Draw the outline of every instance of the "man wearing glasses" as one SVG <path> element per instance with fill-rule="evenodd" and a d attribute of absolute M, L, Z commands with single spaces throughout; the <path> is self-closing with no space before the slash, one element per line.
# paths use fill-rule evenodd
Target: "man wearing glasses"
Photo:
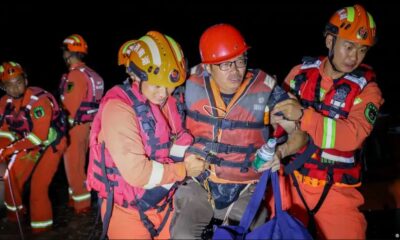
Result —
<path fill-rule="evenodd" d="M 175 201 L 175 215 L 171 225 L 171 238 L 176 239 L 189 239 L 208 238 L 213 224 L 230 221 L 230 224 L 240 221 L 242 215 L 253 192 L 261 171 L 271 168 L 276 171 L 280 166 L 278 159 L 265 164 L 258 172 L 251 168 L 255 153 L 270 137 L 269 131 L 270 121 L 269 112 L 275 104 L 288 98 L 286 92 L 276 85 L 276 80 L 261 70 L 257 69 L 247 69 L 247 51 L 249 47 L 239 31 L 231 25 L 225 24 L 219 24 L 210 27 L 202 35 L 200 41 L 200 51 L 202 63 L 192 69 L 191 75 L 187 81 L 185 90 L 186 116 L 186 126 L 195 138 L 194 144 L 187 150 L 186 154 L 195 154 L 202 157 L 210 166 L 199 176 L 189 180 L 183 185 L 178 188 Z M 278 148 L 278 154 L 287 155 L 300 146 L 284 144 Z M 260 225 L 266 220 L 266 207 L 261 207 L 255 224 Z M 282 123 L 288 133 L 295 130 L 295 122 L 288 122 Z M 305 136 L 300 134 L 296 138 L 301 145 L 305 144 Z"/>

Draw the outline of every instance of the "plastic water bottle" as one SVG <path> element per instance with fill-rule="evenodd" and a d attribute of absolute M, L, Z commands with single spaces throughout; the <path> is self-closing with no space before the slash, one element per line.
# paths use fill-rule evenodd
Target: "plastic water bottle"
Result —
<path fill-rule="evenodd" d="M 254 160 L 252 165 L 253 167 L 256 171 L 263 165 L 268 161 L 269 161 L 273 160 L 273 156 L 275 152 L 276 143 L 276 139 L 274 138 L 272 138 L 268 140 L 266 144 L 264 144 L 261 148 L 257 150 L 255 160 Z"/>

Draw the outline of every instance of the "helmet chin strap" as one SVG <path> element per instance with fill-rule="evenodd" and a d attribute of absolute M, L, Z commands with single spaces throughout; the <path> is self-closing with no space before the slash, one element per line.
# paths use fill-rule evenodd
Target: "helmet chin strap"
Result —
<path fill-rule="evenodd" d="M 72 55 L 72 54 L 68 56 L 69 57 L 64 58 L 64 61 L 69 68 L 71 64 L 70 58 L 71 60 Z"/>
<path fill-rule="evenodd" d="M 332 41 L 332 45 L 330 49 L 329 50 L 328 59 L 332 67 L 332 68 L 335 72 L 342 73 L 343 73 L 342 71 L 338 70 L 336 66 L 333 61 L 334 55 L 333 50 L 335 46 L 336 42 L 336 36 L 333 36 Z"/>
<path fill-rule="evenodd" d="M 139 90 L 140 94 L 143 94 L 142 89 L 143 80 L 142 82 L 140 79 L 139 84 Z"/>

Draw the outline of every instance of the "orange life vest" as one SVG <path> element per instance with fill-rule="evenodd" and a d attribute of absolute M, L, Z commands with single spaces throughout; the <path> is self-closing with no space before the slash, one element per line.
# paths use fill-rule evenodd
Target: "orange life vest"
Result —
<path fill-rule="evenodd" d="M 89 190 L 96 190 L 100 198 L 107 198 L 109 194 L 113 194 L 114 202 L 122 207 L 138 209 L 145 211 L 151 208 L 156 208 L 158 204 L 164 200 L 168 200 L 167 197 L 174 192 L 175 188 L 174 184 L 168 184 L 148 189 L 132 186 L 124 180 L 116 166 L 104 143 L 98 141 L 97 137 L 101 129 L 101 113 L 106 102 L 113 99 L 118 99 L 130 105 L 135 111 L 137 118 L 137 123 L 140 129 L 140 133 L 146 154 L 151 160 L 163 163 L 171 163 L 175 161 L 182 161 L 183 159 L 173 159 L 169 156 L 171 145 L 171 137 L 175 134 L 179 133 L 181 138 L 190 138 L 183 141 L 189 144 L 193 141 L 189 134 L 182 134 L 182 125 L 183 121 L 177 107 L 177 100 L 173 97 L 169 97 L 166 103 L 169 107 L 171 115 L 167 122 L 159 106 L 149 102 L 139 93 L 138 86 L 125 83 L 124 85 L 115 87 L 108 91 L 106 95 L 101 102 L 99 114 L 96 115 L 90 134 L 90 153 L 87 180 L 87 186 Z M 178 132 L 171 132 L 171 125 L 176 126 Z M 113 193 L 109 192 L 109 187 L 114 188 Z M 176 141 L 183 140 L 178 138 Z"/>
<path fill-rule="evenodd" d="M 185 102 L 187 110 L 186 123 L 187 127 L 195 138 L 195 144 L 187 151 L 202 155 L 211 165 L 211 169 L 215 169 L 216 176 L 221 179 L 232 181 L 239 183 L 259 179 L 260 174 L 254 171 L 250 166 L 254 159 L 254 152 L 263 145 L 269 137 L 269 130 L 264 121 L 264 116 L 270 100 L 274 97 L 280 97 L 278 93 L 273 97 L 272 90 L 275 84 L 275 80 L 264 72 L 260 70 L 251 70 L 247 73 L 241 88 L 236 93 L 231 101 L 225 110 L 221 110 L 221 103 L 216 103 L 215 90 L 210 79 L 205 71 L 200 71 L 197 73 L 192 74 L 186 83 Z"/>

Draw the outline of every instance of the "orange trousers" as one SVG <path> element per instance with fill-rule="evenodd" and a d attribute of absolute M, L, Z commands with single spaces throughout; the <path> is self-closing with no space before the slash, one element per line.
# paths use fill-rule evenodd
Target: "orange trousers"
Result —
<path fill-rule="evenodd" d="M 366 233 L 367 223 L 363 214 L 359 211 L 358 207 L 364 203 L 364 199 L 360 192 L 356 188 L 348 187 L 340 187 L 333 185 L 321 207 L 314 217 L 317 228 L 317 239 L 365 239 Z M 292 180 L 291 178 L 290 181 L 286 181 L 290 188 L 289 195 L 284 198 L 291 198 L 292 202 L 289 212 L 295 217 L 299 219 L 306 227 L 308 223 L 308 215 L 306 209 L 297 192 Z M 323 186 L 314 187 L 300 182 L 299 183 L 300 190 L 311 210 L 314 208 L 321 196 L 323 190 Z"/>
<path fill-rule="evenodd" d="M 85 185 L 86 177 L 85 164 L 86 166 L 86 155 L 88 147 L 89 132 L 90 128 L 90 123 L 84 123 L 86 124 L 77 125 L 72 128 L 68 133 L 69 137 L 69 145 L 66 150 L 64 154 L 64 164 L 66 172 L 67 179 L 69 184 L 69 189 L 70 199 L 72 198 L 75 211 L 79 212 L 90 207 L 91 201 L 90 193 L 87 189 Z"/>
<path fill-rule="evenodd" d="M 290 185 L 286 183 L 288 178 L 284 175 L 282 167 L 279 171 L 279 183 L 280 191 L 281 195 L 282 207 L 283 210 L 287 210 L 290 208 L 292 199 L 291 198 L 290 189 Z M 272 180 L 269 180 L 269 183 L 267 187 L 267 191 L 265 197 L 267 205 L 268 215 L 269 213 L 268 219 L 274 218 L 276 209 L 275 208 L 275 203 L 273 195 L 272 182 Z"/>
<path fill-rule="evenodd" d="M 151 239 L 151 236 L 147 229 L 143 224 L 140 218 L 139 214 L 137 210 L 124 208 L 118 205 L 114 204 L 113 210 L 109 225 L 108 232 L 108 239 Z M 169 207 L 166 207 L 163 212 L 158 213 L 155 209 L 147 211 L 146 210 L 146 214 L 149 219 L 154 225 L 157 230 L 162 221 Z M 170 239 L 170 225 L 172 217 L 175 212 L 171 211 L 167 221 L 159 235 L 153 239 Z M 106 200 L 103 200 L 101 211 L 102 219 L 104 219 L 104 215 L 106 210 Z"/>
<path fill-rule="evenodd" d="M 8 165 L 9 172 L 6 174 L 5 191 L 5 202 L 8 210 L 8 216 L 11 221 L 16 220 L 16 211 L 18 210 L 20 213 L 25 211 L 22 205 L 22 198 L 24 186 L 31 176 L 30 195 L 30 208 L 31 226 L 33 230 L 47 228 L 51 227 L 53 222 L 52 209 L 51 202 L 48 195 L 48 189 L 53 177 L 57 171 L 61 156 L 66 146 L 66 138 L 64 137 L 56 148 L 57 152 L 54 152 L 52 146 L 48 147 L 38 159 L 37 158 L 40 150 L 22 151 L 12 157 Z M 10 181 L 12 188 L 12 194 L 10 190 Z M 18 215 L 22 217 L 22 213 Z"/>
<path fill-rule="evenodd" d="M 400 178 L 396 179 L 389 185 L 389 192 L 393 197 L 395 201 L 396 207 L 397 208 L 399 209 L 400 207 Z"/>

